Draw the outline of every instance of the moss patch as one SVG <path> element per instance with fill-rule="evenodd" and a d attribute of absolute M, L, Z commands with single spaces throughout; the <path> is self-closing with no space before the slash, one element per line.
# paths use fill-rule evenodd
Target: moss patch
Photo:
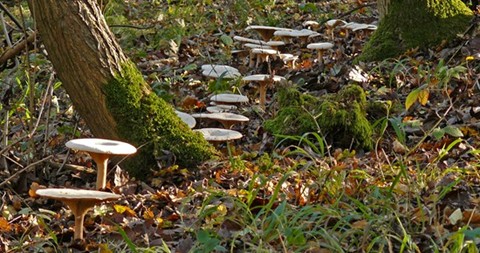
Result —
<path fill-rule="evenodd" d="M 317 132 L 319 127 L 322 133 L 326 136 L 328 141 L 337 146 L 347 148 L 352 145 L 356 148 L 371 149 L 373 145 L 372 137 L 373 133 L 372 127 L 366 117 L 366 97 L 362 88 L 357 85 L 348 85 L 336 94 L 328 95 L 318 98 L 304 94 L 293 88 L 288 88 L 284 89 L 279 92 L 279 103 L 281 107 L 276 117 L 265 122 L 264 126 L 266 130 L 274 134 L 291 135 L 301 135 L 307 132 Z"/>
<path fill-rule="evenodd" d="M 161 156 L 164 150 L 174 154 L 178 165 L 187 167 L 195 165 L 212 157 L 214 149 L 201 135 L 190 130 L 176 115 L 172 107 L 152 92 L 148 92 L 148 87 L 141 74 L 132 63 L 125 63 L 122 71 L 104 87 L 108 107 L 117 123 L 116 129 L 121 138 L 137 146 L 144 145 L 134 157 L 125 162 L 126 168 L 130 173 L 138 178 L 145 178 L 151 170 L 157 168 L 156 156 Z"/>
<path fill-rule="evenodd" d="M 355 61 L 369 61 L 382 60 L 391 57 L 395 57 L 409 49 L 418 47 L 423 48 L 438 44 L 443 40 L 451 40 L 458 34 L 464 32 L 473 16 L 472 11 L 459 0 L 404 0 L 400 1 L 391 1 L 387 15 L 381 21 L 377 30 L 365 46 L 362 54 Z"/>

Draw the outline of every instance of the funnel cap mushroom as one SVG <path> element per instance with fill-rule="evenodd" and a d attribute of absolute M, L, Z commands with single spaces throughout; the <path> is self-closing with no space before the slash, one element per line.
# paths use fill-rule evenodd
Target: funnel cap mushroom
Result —
<path fill-rule="evenodd" d="M 97 190 L 105 188 L 106 184 L 107 166 L 109 158 L 114 155 L 128 155 L 136 153 L 136 148 L 129 144 L 124 142 L 112 140 L 95 138 L 84 138 L 82 139 L 76 139 L 68 141 L 65 145 L 69 148 L 77 150 L 84 151 L 88 152 L 97 165 L 97 169 L 98 169 L 96 186 Z"/>
<path fill-rule="evenodd" d="M 218 104 L 227 104 L 244 103 L 248 102 L 248 97 L 243 95 L 224 93 L 226 94 L 216 94 L 212 96 L 211 96 L 210 100 L 215 102 Z"/>
<path fill-rule="evenodd" d="M 307 45 L 307 48 L 310 49 L 318 50 L 318 52 L 317 59 L 320 64 L 323 64 L 323 52 L 334 47 L 334 44 L 333 44 L 329 42 L 321 42 L 319 43 L 312 43 Z"/>
<path fill-rule="evenodd" d="M 70 189 L 46 188 L 48 189 L 40 189 L 36 191 L 36 195 L 61 201 L 67 205 L 71 210 L 75 218 L 74 239 L 83 239 L 83 225 L 84 217 L 88 210 L 95 205 L 105 201 L 116 200 L 122 196 L 115 194 L 111 193 L 92 190 Z"/>
<path fill-rule="evenodd" d="M 224 127 L 228 129 L 236 123 L 241 122 L 248 122 L 250 118 L 238 114 L 226 112 L 218 112 L 214 113 L 203 113 L 193 114 L 192 116 L 196 118 L 204 118 L 216 120 L 220 122 Z"/>
<path fill-rule="evenodd" d="M 175 112 L 180 119 L 185 123 L 186 123 L 189 128 L 191 128 L 195 127 L 196 123 L 196 121 L 194 117 L 193 117 L 189 114 L 175 110 Z"/>
<path fill-rule="evenodd" d="M 225 142 L 242 138 L 243 136 L 240 132 L 233 130 L 218 128 L 202 128 L 200 129 L 195 129 L 194 131 L 200 132 L 208 142 Z"/>
<path fill-rule="evenodd" d="M 227 65 L 221 65 L 205 64 L 207 65 L 202 65 L 201 70 L 202 68 L 202 75 L 209 77 L 217 78 L 221 76 L 224 78 L 232 79 L 241 76 L 241 74 L 238 69 L 235 68 Z"/>
<path fill-rule="evenodd" d="M 268 26 L 254 25 L 250 25 L 252 26 L 248 26 L 245 30 L 247 31 L 249 30 L 253 30 L 257 31 L 260 34 L 264 41 L 268 41 L 272 38 L 275 31 L 288 31 L 293 29 Z"/>

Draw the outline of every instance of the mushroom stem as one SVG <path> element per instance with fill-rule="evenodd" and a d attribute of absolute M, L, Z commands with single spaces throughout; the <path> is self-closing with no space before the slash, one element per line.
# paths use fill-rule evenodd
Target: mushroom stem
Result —
<path fill-rule="evenodd" d="M 98 169 L 97 175 L 96 188 L 97 190 L 104 189 L 106 186 L 107 168 L 109 155 L 107 154 L 102 154 L 90 152 L 90 155 L 95 162 L 97 166 L 97 171 Z"/>
<path fill-rule="evenodd" d="M 317 59 L 319 65 L 323 64 L 323 50 L 319 50 L 318 52 Z"/>
<path fill-rule="evenodd" d="M 84 221 L 84 217 L 86 213 L 83 213 L 83 214 L 75 216 L 74 234 L 74 240 L 79 239 L 83 240 L 83 231 Z"/>
<path fill-rule="evenodd" d="M 74 230 L 74 239 L 79 239 L 83 240 L 84 218 L 89 208 L 93 206 L 95 203 L 87 203 L 83 201 L 75 201 L 63 200 L 63 201 L 71 210 L 74 216 L 75 221 Z"/>

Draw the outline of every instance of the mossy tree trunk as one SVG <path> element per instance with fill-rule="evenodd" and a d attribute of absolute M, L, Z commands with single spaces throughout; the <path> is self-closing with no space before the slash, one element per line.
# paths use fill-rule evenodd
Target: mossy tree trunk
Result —
<path fill-rule="evenodd" d="M 30 0 L 29 5 L 49 57 L 59 78 L 70 97 L 74 106 L 96 137 L 127 141 L 138 146 L 148 143 L 129 163 L 129 171 L 138 176 L 146 176 L 149 169 L 157 165 L 154 156 L 166 150 L 174 153 L 178 164 L 188 166 L 203 161 L 212 155 L 213 149 L 200 135 L 193 132 L 175 115 L 173 108 L 151 92 L 138 69 L 125 56 L 106 23 L 100 9 L 95 0 Z"/>
<path fill-rule="evenodd" d="M 423 48 L 437 44 L 445 40 L 452 40 L 456 35 L 464 32 L 473 16 L 472 11 L 460 0 L 378 0 L 378 7 L 382 17 L 377 30 L 371 38 L 364 48 L 363 53 L 355 60 L 360 61 L 367 61 L 382 60 L 391 57 L 395 57 L 409 49 L 418 47 Z"/>

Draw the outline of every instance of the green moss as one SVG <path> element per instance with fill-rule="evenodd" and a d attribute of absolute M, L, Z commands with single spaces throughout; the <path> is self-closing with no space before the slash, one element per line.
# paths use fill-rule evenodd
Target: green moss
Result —
<path fill-rule="evenodd" d="M 387 15 L 382 19 L 377 30 L 365 46 L 363 52 L 355 61 L 375 61 L 397 56 L 409 49 L 418 47 L 423 48 L 438 44 L 444 40 L 451 40 L 458 34 L 464 32 L 470 21 L 473 16 L 472 11 L 459 0 L 404 0 L 400 1 L 391 1 Z"/>
<path fill-rule="evenodd" d="M 144 145 L 134 157 L 126 162 L 126 168 L 133 175 L 139 178 L 143 178 L 148 175 L 151 169 L 155 169 L 157 165 L 156 157 L 163 155 L 163 150 L 173 153 L 177 164 L 188 167 L 193 166 L 213 156 L 214 150 L 212 146 L 206 142 L 201 135 L 190 130 L 176 115 L 172 107 L 153 93 L 148 91 L 147 85 L 141 74 L 131 62 L 123 65 L 123 72 L 119 74 L 104 87 L 107 105 L 117 123 L 116 128 L 121 138 L 137 146 Z"/>
<path fill-rule="evenodd" d="M 357 85 L 348 85 L 336 94 L 326 95 L 320 98 L 316 98 L 309 95 L 305 95 L 291 88 L 282 90 L 279 97 L 279 104 L 284 106 L 280 108 L 276 117 L 265 122 L 264 126 L 266 130 L 274 134 L 291 135 L 301 135 L 307 132 L 317 132 L 319 126 L 322 133 L 325 134 L 329 142 L 337 146 L 349 148 L 352 145 L 357 148 L 371 149 L 373 145 L 372 137 L 373 133 L 372 127 L 366 117 L 366 109 L 367 105 L 366 96 L 362 88 Z M 288 101 L 281 100 L 288 98 Z"/>

